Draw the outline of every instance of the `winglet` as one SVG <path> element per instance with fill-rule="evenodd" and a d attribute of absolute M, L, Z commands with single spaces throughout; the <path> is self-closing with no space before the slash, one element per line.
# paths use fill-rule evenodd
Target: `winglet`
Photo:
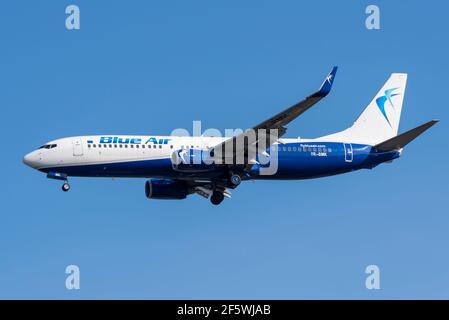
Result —
<path fill-rule="evenodd" d="M 430 121 L 399 135 L 381 143 L 376 145 L 375 148 L 380 151 L 389 151 L 398 150 L 404 147 L 413 140 L 435 124 L 440 120 L 432 120 Z"/>
<path fill-rule="evenodd" d="M 331 71 L 325 79 L 321 86 L 319 90 L 316 94 L 316 96 L 323 97 L 327 96 L 327 94 L 331 91 L 332 85 L 334 81 L 338 66 L 334 66 Z"/>

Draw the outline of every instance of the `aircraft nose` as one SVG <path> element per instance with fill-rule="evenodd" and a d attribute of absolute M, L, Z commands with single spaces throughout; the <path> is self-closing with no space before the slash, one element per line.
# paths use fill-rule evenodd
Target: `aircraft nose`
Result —
<path fill-rule="evenodd" d="M 31 152 L 27 154 L 23 157 L 23 162 L 27 165 L 33 168 L 35 168 L 37 167 L 39 163 L 39 159 L 35 152 Z"/>

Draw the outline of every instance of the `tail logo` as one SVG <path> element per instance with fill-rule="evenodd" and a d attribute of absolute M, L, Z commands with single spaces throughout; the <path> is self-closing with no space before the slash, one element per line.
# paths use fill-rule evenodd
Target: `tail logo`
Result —
<path fill-rule="evenodd" d="M 400 94 L 393 94 L 393 92 L 400 88 L 391 88 L 393 89 L 388 89 L 384 91 L 384 95 L 377 98 L 376 101 L 378 107 L 382 114 L 385 118 L 391 128 L 392 126 L 385 110 L 385 103 L 388 101 L 391 106 L 391 107 L 394 111 L 395 108 L 391 98 Z"/>

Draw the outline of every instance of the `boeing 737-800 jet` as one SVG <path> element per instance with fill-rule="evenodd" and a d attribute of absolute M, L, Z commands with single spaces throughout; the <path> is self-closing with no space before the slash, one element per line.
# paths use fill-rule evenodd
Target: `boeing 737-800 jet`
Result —
<path fill-rule="evenodd" d="M 230 138 L 220 137 L 143 136 L 117 135 L 77 136 L 51 141 L 26 155 L 23 160 L 25 164 L 47 174 L 48 178 L 64 181 L 62 191 L 69 191 L 68 177 L 123 177 L 148 178 L 145 184 L 145 195 L 152 199 L 184 199 L 189 195 L 195 193 L 210 199 L 213 204 L 218 205 L 244 180 L 259 179 L 307 179 L 329 176 L 366 168 L 370 169 L 384 162 L 390 162 L 400 156 L 405 145 L 436 123 L 437 119 L 430 121 L 404 133 L 397 135 L 408 74 L 393 73 L 352 126 L 343 131 L 314 139 L 293 139 L 281 138 L 287 130 L 285 126 L 329 94 L 338 68 L 334 67 L 317 92 L 247 131 Z"/>

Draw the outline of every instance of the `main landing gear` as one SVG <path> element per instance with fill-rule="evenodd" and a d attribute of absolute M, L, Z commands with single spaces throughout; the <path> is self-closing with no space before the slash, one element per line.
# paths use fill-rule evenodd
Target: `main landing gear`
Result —
<path fill-rule="evenodd" d="M 64 181 L 64 185 L 63 183 L 61 190 L 62 188 L 62 191 L 66 192 L 70 190 L 70 186 L 68 182 L 69 181 Z"/>
<path fill-rule="evenodd" d="M 227 192 L 225 187 L 219 187 L 212 190 L 214 190 L 211 196 L 210 195 L 210 200 L 213 205 L 219 205 L 223 201 L 226 193 L 226 196 L 230 197 L 230 196 L 229 192 Z M 237 187 L 242 181 L 241 175 L 230 172 L 230 176 L 228 176 L 228 178 L 226 186 L 231 188 L 233 189 Z"/>
<path fill-rule="evenodd" d="M 224 200 L 224 196 L 223 192 L 218 191 L 214 191 L 212 195 L 211 196 L 210 200 L 212 204 L 217 205 L 218 205 Z"/>
<path fill-rule="evenodd" d="M 235 186 L 235 187 L 238 186 L 241 182 L 242 181 L 240 176 L 237 174 L 232 174 L 230 178 L 230 180 L 231 184 Z"/>

